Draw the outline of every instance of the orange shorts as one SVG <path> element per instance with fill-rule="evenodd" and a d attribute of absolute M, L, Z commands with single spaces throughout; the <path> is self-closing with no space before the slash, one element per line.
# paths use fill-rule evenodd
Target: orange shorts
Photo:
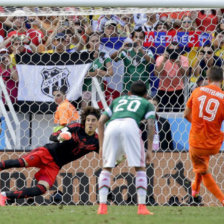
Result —
<path fill-rule="evenodd" d="M 49 152 L 45 147 L 38 147 L 22 157 L 27 163 L 28 165 L 28 167 L 36 167 L 41 169 L 35 174 L 35 177 L 38 181 L 43 180 L 41 181 L 45 181 L 49 184 L 50 188 L 54 183 L 58 173 L 60 169 L 58 165 L 54 162 L 53 158 Z"/>
<path fill-rule="evenodd" d="M 209 160 L 211 155 L 214 155 L 218 153 L 220 149 L 205 149 L 195 148 L 190 146 L 189 150 L 190 156 L 191 162 L 192 160 L 193 167 L 193 171 L 196 173 L 206 173 L 208 171 L 209 165 Z"/>

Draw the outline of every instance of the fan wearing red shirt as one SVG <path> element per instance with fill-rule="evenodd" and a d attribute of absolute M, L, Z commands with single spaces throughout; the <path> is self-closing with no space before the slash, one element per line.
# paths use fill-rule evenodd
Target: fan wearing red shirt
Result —
<path fill-rule="evenodd" d="M 14 35 L 18 35 L 19 36 L 23 35 L 27 36 L 31 40 L 34 45 L 38 46 L 42 41 L 42 39 L 44 36 L 42 31 L 35 29 L 27 29 L 26 26 L 26 17 L 13 17 L 13 22 L 12 20 L 13 26 L 17 28 L 13 31 L 9 32 L 8 37 L 10 37 Z"/>

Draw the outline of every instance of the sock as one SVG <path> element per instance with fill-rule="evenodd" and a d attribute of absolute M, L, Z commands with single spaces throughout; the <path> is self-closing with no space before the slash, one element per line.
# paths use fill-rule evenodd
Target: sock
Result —
<path fill-rule="evenodd" d="M 145 204 L 146 200 L 147 186 L 147 179 L 146 172 L 144 171 L 137 171 L 136 174 L 136 185 L 138 201 L 138 204 Z"/>
<path fill-rule="evenodd" d="M 24 188 L 23 190 L 17 191 L 9 191 L 5 192 L 7 198 L 10 199 L 16 199 L 32 197 L 44 194 L 46 191 L 46 190 L 45 186 L 38 184 L 34 187 L 30 188 Z"/>
<path fill-rule="evenodd" d="M 111 172 L 110 172 L 103 170 L 100 175 L 99 178 L 99 202 L 102 203 L 106 204 L 107 202 L 107 197 L 109 192 L 110 184 L 110 180 Z"/>
<path fill-rule="evenodd" d="M 224 197 L 224 195 L 218 186 L 210 173 L 207 174 L 203 175 L 202 174 L 202 179 L 204 184 L 209 191 L 220 201 L 223 203 Z"/>
<path fill-rule="evenodd" d="M 195 175 L 195 179 L 193 183 L 192 184 L 192 190 L 196 191 L 197 192 L 201 191 L 200 190 L 200 185 L 202 181 L 202 175 L 200 173 L 196 173 Z"/>
<path fill-rule="evenodd" d="M 0 164 L 0 171 L 5 169 L 14 168 L 14 167 L 17 168 L 21 167 L 25 167 L 25 163 L 23 159 L 19 158 L 21 159 L 9 160 L 1 161 Z"/>

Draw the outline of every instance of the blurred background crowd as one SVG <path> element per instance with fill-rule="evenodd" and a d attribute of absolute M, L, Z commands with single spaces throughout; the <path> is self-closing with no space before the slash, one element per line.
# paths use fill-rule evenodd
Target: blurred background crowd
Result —
<path fill-rule="evenodd" d="M 76 8 L 69 7 L 64 9 L 75 15 L 62 16 L 26 16 L 26 8 L 17 9 L 11 8 L 0 8 L 1 13 L 7 11 L 9 16 L 0 16 L 0 73 L 4 80 L 12 103 L 16 105 L 19 79 L 16 64 L 16 54 L 51 54 L 55 53 L 60 54 L 66 53 L 70 54 L 82 52 L 93 53 L 94 60 L 85 76 L 82 89 L 82 97 L 78 109 L 86 105 L 91 104 L 92 78 L 96 77 L 109 105 L 112 99 L 128 92 L 132 82 L 140 79 L 146 83 L 149 89 L 149 96 L 158 98 L 159 112 L 178 112 L 183 111 L 186 100 L 193 89 L 206 83 L 206 70 L 213 65 L 223 67 L 224 53 L 224 9 L 210 9 L 198 11 L 169 12 L 137 14 L 127 14 L 75 16 Z M 151 44 L 149 47 L 146 43 L 146 39 L 160 33 L 164 34 L 181 33 L 191 35 L 206 33 L 207 39 L 201 44 L 181 45 L 178 40 L 172 40 L 160 45 Z M 47 13 L 52 9 L 46 7 L 41 9 Z M 37 7 L 29 10 L 38 11 Z M 100 101 L 98 106 L 102 106 Z"/>

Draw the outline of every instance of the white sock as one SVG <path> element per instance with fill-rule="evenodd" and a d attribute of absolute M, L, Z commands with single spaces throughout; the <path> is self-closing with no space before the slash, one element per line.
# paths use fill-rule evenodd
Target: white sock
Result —
<path fill-rule="evenodd" d="M 110 180 L 111 172 L 103 170 L 104 171 L 101 171 L 99 178 L 99 183 L 98 181 L 99 189 L 99 202 L 102 203 L 106 204 L 107 202 L 107 197 L 109 192 L 110 184 Z"/>
<path fill-rule="evenodd" d="M 146 202 L 147 185 L 147 179 L 146 172 L 144 171 L 137 171 L 136 174 L 136 185 L 138 201 L 138 204 L 145 204 Z"/>

